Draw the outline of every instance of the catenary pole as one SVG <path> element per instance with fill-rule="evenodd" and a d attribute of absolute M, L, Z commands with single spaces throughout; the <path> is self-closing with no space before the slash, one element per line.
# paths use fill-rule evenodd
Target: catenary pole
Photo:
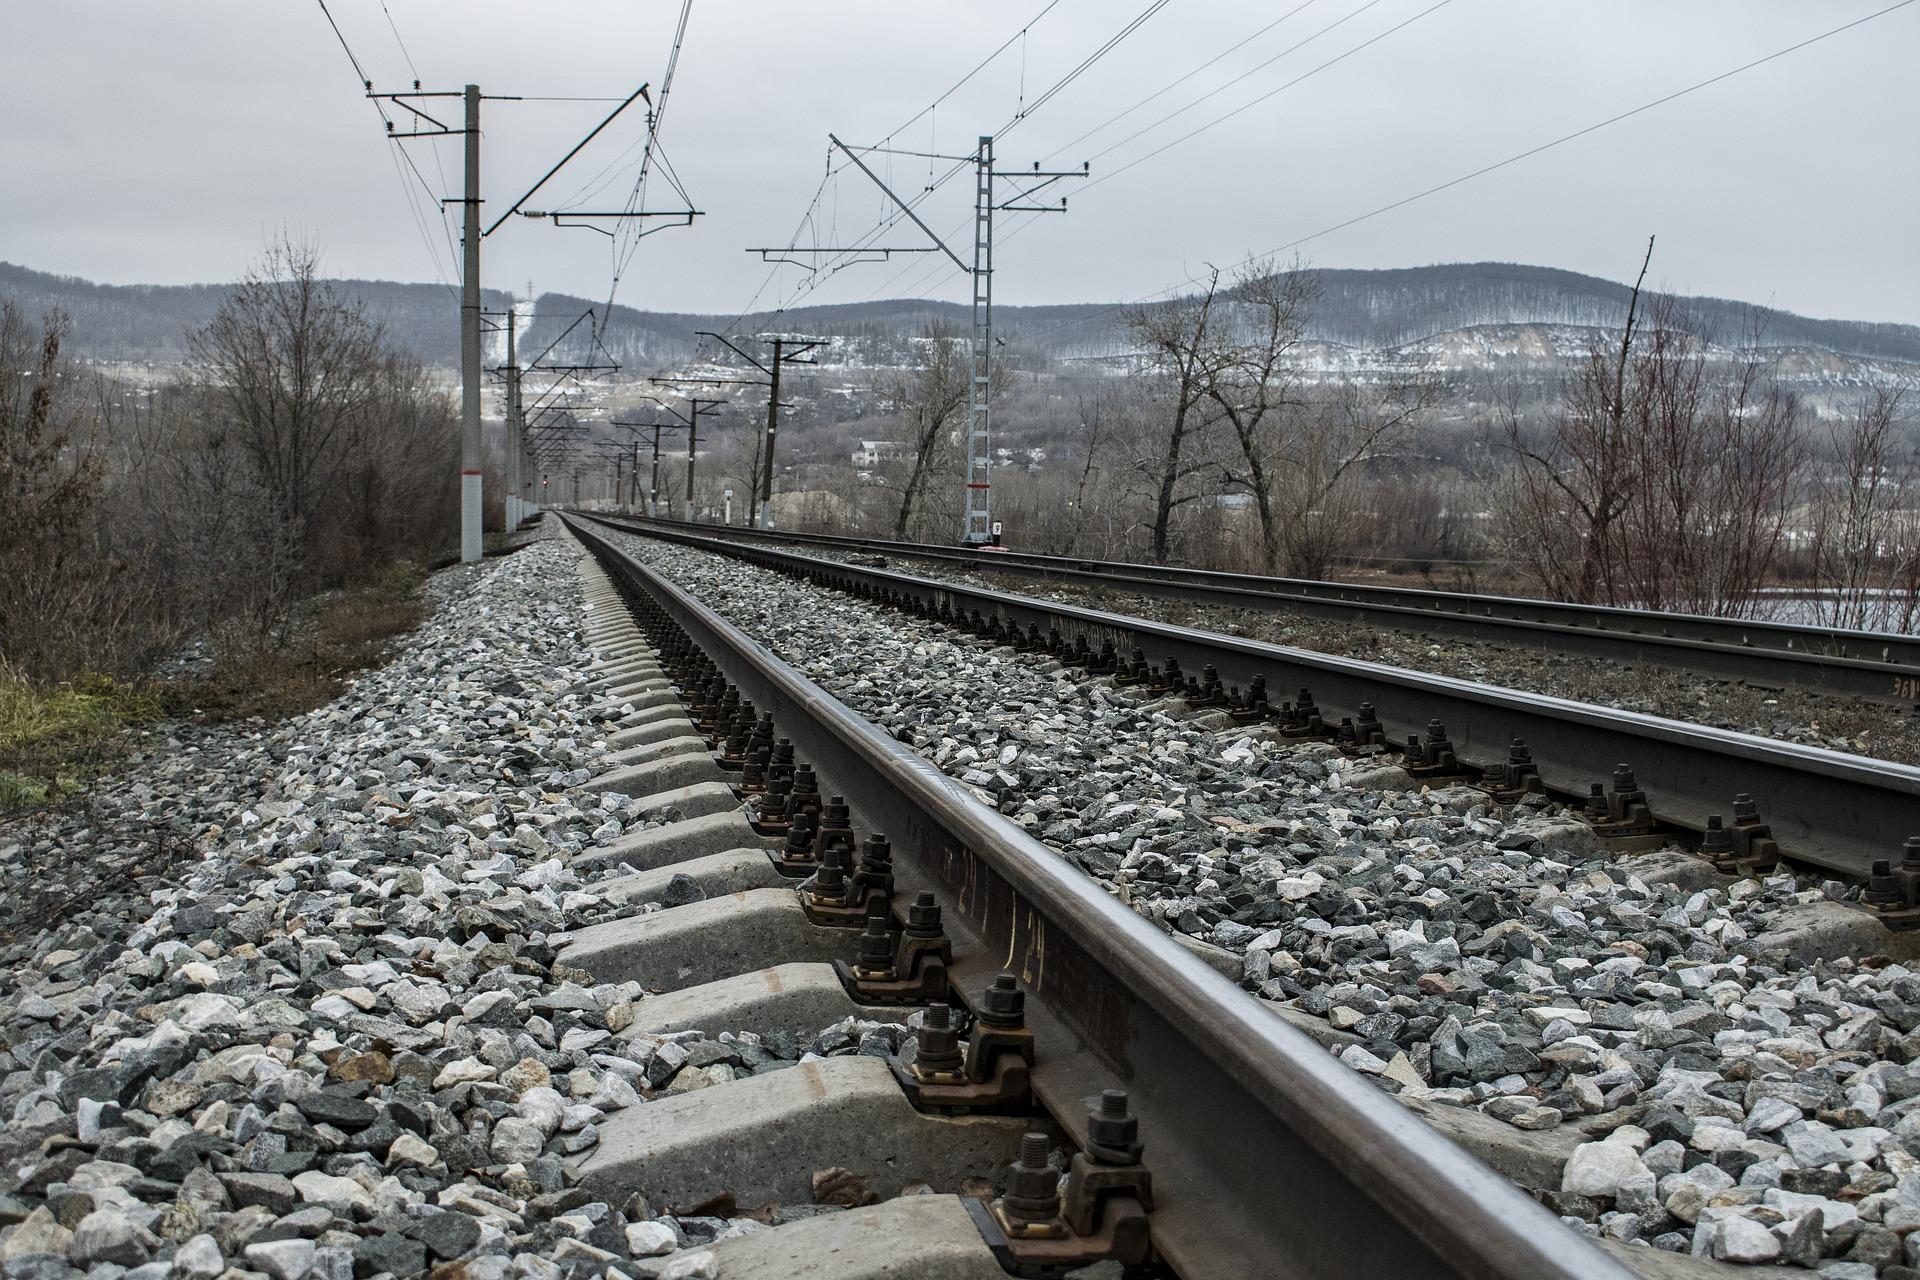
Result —
<path fill-rule="evenodd" d="M 519 376 L 516 358 L 515 312 L 510 308 L 507 313 L 507 355 L 505 409 L 506 431 L 504 503 L 506 528 L 510 532 L 518 529 L 521 518 L 520 506 L 521 432 L 519 417 Z"/>
<path fill-rule="evenodd" d="M 683 518 L 690 523 L 698 519 L 695 498 L 695 476 L 698 435 L 698 421 L 701 402 L 696 396 L 691 403 L 691 416 L 689 424 L 688 449 L 686 464 L 685 507 Z"/>
<path fill-rule="evenodd" d="M 482 560 L 483 464 L 480 387 L 481 375 L 480 208 L 479 185 L 480 137 L 480 89 L 474 84 L 464 86 L 465 122 L 464 143 L 465 147 L 463 265 L 461 324 L 462 392 L 461 470 L 461 559 L 470 563 Z"/>
<path fill-rule="evenodd" d="M 777 337 L 772 339 L 773 357 L 770 371 L 768 413 L 762 460 L 762 472 L 757 489 L 758 525 L 762 528 L 772 528 L 774 524 L 771 505 L 774 458 L 780 400 L 780 383 L 784 340 Z"/>

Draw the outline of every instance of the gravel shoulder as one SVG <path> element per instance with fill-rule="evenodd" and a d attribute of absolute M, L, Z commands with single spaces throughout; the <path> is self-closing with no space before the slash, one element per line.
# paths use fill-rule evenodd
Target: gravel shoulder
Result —
<path fill-rule="evenodd" d="M 660 904 L 616 904 L 598 891 L 609 874 L 569 865 L 580 850 L 675 819 L 580 787 L 601 766 L 610 711 L 588 692 L 578 545 L 552 536 L 508 558 L 437 574 L 429 588 L 434 614 L 392 656 L 322 708 L 266 727 L 181 730 L 96 789 L 91 809 L 0 834 L 0 865 L 14 878 L 43 874 L 56 854 L 85 887 L 61 921 L 39 929 L 23 918 L 0 947 L 0 1270 L 4 1280 L 345 1279 L 437 1273 L 468 1280 L 713 1275 L 708 1245 L 765 1229 L 767 1221 L 718 1205 L 671 1215 L 637 1197 L 606 1204 L 575 1185 L 569 1163 L 595 1148 L 607 1116 L 663 1098 L 837 1054 L 899 1053 L 912 1044 L 906 1026 L 845 1022 L 814 1034 L 623 1035 L 648 993 L 638 983 L 600 984 L 556 960 L 574 928 Z M 139 858 L 158 831 L 174 844 L 165 858 Z"/>

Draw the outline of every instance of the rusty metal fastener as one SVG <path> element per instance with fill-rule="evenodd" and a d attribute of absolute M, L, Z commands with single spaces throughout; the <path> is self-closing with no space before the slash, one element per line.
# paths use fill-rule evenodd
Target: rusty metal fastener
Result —
<path fill-rule="evenodd" d="M 1128 1094 L 1124 1090 L 1108 1089 L 1103 1091 L 1097 1105 L 1089 1109 L 1087 1152 L 1108 1164 L 1124 1164 L 1137 1162 L 1143 1152 L 1138 1133 L 1138 1119 L 1130 1114 Z"/>
<path fill-rule="evenodd" d="M 1009 1225 L 1018 1228 L 1053 1225 L 1059 1217 L 1059 1174 L 1049 1162 L 1050 1142 L 1045 1133 L 1028 1132 L 1023 1135 L 1018 1160 L 1008 1169 L 1008 1187 L 999 1204 Z M 1064 1234 L 1064 1224 L 1060 1224 L 1051 1234 Z"/>
<path fill-rule="evenodd" d="M 1723 816 L 1719 814 L 1710 814 L 1698 850 L 1700 856 L 1717 862 L 1729 859 L 1733 856 L 1734 846 L 1731 834 L 1725 829 Z"/>
<path fill-rule="evenodd" d="M 959 1035 L 953 1024 L 951 1007 L 944 1003 L 934 1003 L 924 1012 L 922 1025 L 916 1033 L 916 1052 L 912 1071 L 924 1080 L 947 1080 L 958 1082 L 963 1079 L 964 1058 L 960 1046 Z"/>
<path fill-rule="evenodd" d="M 843 796 L 836 795 L 829 798 L 821 808 L 818 818 L 816 841 L 816 851 L 823 856 L 829 848 L 851 852 L 854 840 L 847 802 Z"/>
<path fill-rule="evenodd" d="M 895 946 L 889 927 L 890 919 L 884 909 L 869 912 L 859 943 L 859 951 L 854 967 L 855 977 L 871 980 L 890 980 L 897 976 L 894 964 Z"/>
<path fill-rule="evenodd" d="M 880 942 L 873 935 L 877 918 L 882 938 L 891 914 L 883 899 L 868 898 L 867 931 L 862 936 L 860 960 L 854 966 L 836 959 L 835 970 L 857 999 L 869 1003 L 904 1003 L 943 1002 L 950 996 L 948 973 L 953 961 L 953 947 L 943 928 L 940 909 L 930 891 L 921 891 L 910 907 L 895 950 L 885 958 L 868 952 Z"/>
<path fill-rule="evenodd" d="M 1906 905 L 1898 881 L 1894 878 L 1890 860 L 1874 860 L 1861 901 L 1870 907 L 1896 909 Z"/>

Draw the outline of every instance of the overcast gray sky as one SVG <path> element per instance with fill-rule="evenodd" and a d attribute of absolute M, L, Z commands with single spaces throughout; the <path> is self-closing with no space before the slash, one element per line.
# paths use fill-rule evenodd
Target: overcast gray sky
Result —
<path fill-rule="evenodd" d="M 1151 295 L 1203 266 L 1272 249 L 1883 8 L 1892 0 L 1343 0 L 1172 0 L 1126 41 L 1003 137 L 1002 164 L 1094 162 L 1065 215 L 1004 219 L 995 296 L 1009 302 L 1107 301 Z M 425 245 L 379 125 L 316 0 L 66 0 L 8 5 L 9 64 L 0 83 L 0 259 L 110 283 L 228 280 L 281 228 L 318 241 L 331 274 L 420 281 L 455 269 L 438 217 Z M 1674 289 L 1766 302 L 1804 314 L 1920 323 L 1914 52 L 1920 48 L 1920 3 L 1472 182 L 1300 246 L 1316 265 L 1375 267 L 1496 259 L 1630 278 L 1649 232 L 1661 237 L 1653 276 Z M 661 138 L 705 218 L 642 243 L 619 290 L 624 304 L 725 313 L 795 298 L 831 303 L 900 296 L 965 297 L 965 280 L 941 258 L 855 266 L 824 280 L 789 269 L 773 278 L 744 247 L 787 243 L 823 176 L 829 130 L 854 143 L 879 142 L 1047 8 L 1046 0 L 696 0 Z M 662 75 L 678 2 L 386 0 L 427 88 L 479 83 L 490 94 L 619 96 Z M 956 151 L 1003 124 L 1143 10 L 1148 0 L 1058 0 L 1002 56 L 894 140 L 899 148 Z M 496 102 L 485 105 L 484 199 L 500 211 L 609 109 L 597 102 Z M 486 283 L 606 296 L 611 270 L 606 238 L 518 219 L 486 242 Z M 412 75 L 379 0 L 328 0 L 376 88 L 403 88 Z M 881 193 L 851 170 L 830 183 L 817 209 L 821 238 L 858 236 L 884 211 Z M 639 119 L 614 125 L 532 204 L 573 194 L 639 137 Z M 458 140 L 407 143 L 437 196 L 458 194 Z M 963 179 L 929 196 L 925 213 L 938 231 L 965 225 L 973 192 Z M 1081 136 L 1298 7 L 1265 34 L 1081 142 Z M 1126 163 L 1276 88 L 1274 96 L 1122 173 Z M 873 158 L 904 190 L 926 185 L 928 160 Z M 1302 41 L 1308 42 L 1138 139 L 1123 139 Z M 615 169 L 597 205 L 625 198 L 632 169 Z M 885 242 L 919 242 L 903 224 Z"/>

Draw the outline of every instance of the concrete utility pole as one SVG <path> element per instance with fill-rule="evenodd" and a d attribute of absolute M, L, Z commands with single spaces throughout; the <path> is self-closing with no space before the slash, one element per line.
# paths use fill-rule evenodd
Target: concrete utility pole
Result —
<path fill-rule="evenodd" d="M 772 340 L 773 356 L 770 375 L 768 412 L 763 451 L 761 477 L 756 487 L 755 502 L 759 515 L 758 524 L 760 528 L 772 528 L 774 523 L 771 508 L 772 482 L 780 400 L 780 384 L 783 359 L 784 339 L 777 337 Z"/>
<path fill-rule="evenodd" d="M 659 487 L 660 435 L 663 425 L 655 422 L 652 429 L 652 463 L 648 501 L 648 515 L 655 518 L 659 517 Z"/>
<path fill-rule="evenodd" d="M 461 312 L 462 404 L 461 461 L 461 557 L 464 562 L 476 562 L 483 558 L 483 448 L 481 426 L 481 339 L 480 236 L 480 89 L 474 84 L 464 86 L 464 144 L 465 160 L 462 303 Z"/>
<path fill-rule="evenodd" d="M 677 419 L 678 423 L 654 424 L 636 424 L 614 423 L 620 426 L 655 427 L 656 437 L 659 430 L 687 429 L 689 433 L 686 474 L 685 517 L 690 521 L 695 518 L 694 486 L 696 473 L 698 443 L 703 439 L 698 432 L 698 419 L 703 408 L 714 408 L 726 405 L 728 400 L 701 397 L 696 394 L 688 399 L 689 411 L 684 413 L 672 403 L 650 393 L 647 398 Z M 654 377 L 648 380 L 654 383 L 689 382 L 704 383 L 722 380 Z M 657 507 L 651 514 L 658 516 Z"/>
<path fill-rule="evenodd" d="M 615 420 L 608 425 L 635 431 L 651 431 L 652 466 L 650 486 L 647 495 L 645 514 L 656 518 L 660 517 L 660 470 L 661 432 L 686 429 L 692 434 L 692 424 L 674 410 L 681 422 L 630 422 Z M 632 445 L 634 453 L 634 474 L 637 480 L 637 453 L 640 443 L 637 438 Z"/>
<path fill-rule="evenodd" d="M 685 487 L 685 507 L 683 518 L 690 522 L 697 521 L 697 509 L 695 495 L 695 478 L 698 436 L 698 420 L 701 401 L 697 398 L 692 401 L 689 429 Z"/>
<path fill-rule="evenodd" d="M 393 140 L 464 136 L 463 234 L 461 308 L 461 361 L 462 379 L 460 540 L 462 561 L 473 562 L 483 558 L 484 447 L 480 415 L 481 336 L 480 242 L 516 214 L 564 225 L 567 217 L 617 220 L 673 217 L 688 225 L 698 212 L 526 210 L 523 205 L 633 102 L 648 96 L 645 84 L 628 96 L 486 230 L 480 227 L 480 89 L 470 83 L 461 91 L 424 91 L 416 80 L 411 91 L 376 93 L 370 80 L 362 79 L 367 98 L 392 102 L 408 114 L 411 128 L 397 132 L 392 119 L 386 119 L 386 136 Z M 464 127 L 457 130 L 415 102 L 457 97 L 464 100 Z M 510 500 L 506 505 L 510 527 L 518 504 Z M 494 100 L 519 101 L 518 97 L 490 95 Z M 516 468 L 509 445 L 508 473 Z"/>
<path fill-rule="evenodd" d="M 505 474 L 505 525 L 510 533 L 517 530 L 522 520 L 522 432 L 520 418 L 520 380 L 516 357 L 516 315 L 510 308 L 507 313 L 507 350 L 505 408 L 506 427 Z"/>
<path fill-rule="evenodd" d="M 694 383 L 768 386 L 769 400 L 766 434 L 756 451 L 755 474 L 749 477 L 749 498 L 748 525 L 771 526 L 770 505 L 774 450 L 781 404 L 779 393 L 781 368 L 788 363 L 814 364 L 818 361 L 801 358 L 829 342 L 829 338 L 777 337 L 759 339 L 773 346 L 773 361 L 770 368 L 724 335 L 713 331 L 696 331 L 701 337 L 712 338 L 763 374 L 766 379 L 656 377 L 649 380 L 656 383 Z M 687 497 L 690 520 L 694 518 L 694 470 L 690 444 Z M 696 399 L 694 406 L 695 419 L 700 406 Z M 707 401 L 711 407 L 727 401 Z"/>

